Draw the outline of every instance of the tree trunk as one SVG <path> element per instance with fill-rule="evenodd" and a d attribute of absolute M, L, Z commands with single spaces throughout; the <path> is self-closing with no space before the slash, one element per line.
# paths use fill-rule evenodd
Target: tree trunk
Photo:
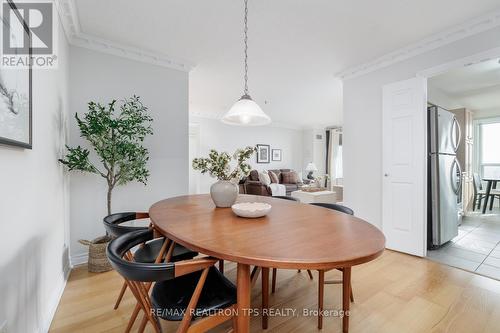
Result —
<path fill-rule="evenodd" d="M 113 187 L 111 186 L 108 187 L 107 198 L 107 210 L 109 216 L 111 213 L 111 205 L 112 193 Z"/>

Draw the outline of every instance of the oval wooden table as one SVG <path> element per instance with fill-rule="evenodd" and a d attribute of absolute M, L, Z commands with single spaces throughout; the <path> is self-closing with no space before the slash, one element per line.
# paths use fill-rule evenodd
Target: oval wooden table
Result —
<path fill-rule="evenodd" d="M 368 262 L 381 255 L 385 246 L 385 238 L 377 228 L 359 218 L 320 207 L 271 197 L 244 195 L 239 195 L 238 202 L 266 202 L 272 205 L 272 210 L 266 217 L 255 219 L 246 219 L 235 216 L 230 208 L 216 208 L 209 195 L 191 195 L 171 198 L 155 203 L 149 210 L 151 220 L 159 232 L 178 243 L 201 253 L 237 263 L 237 332 L 248 333 L 250 319 L 248 310 L 250 306 L 250 265 L 266 268 L 326 270 L 337 268 L 344 268 L 343 291 L 343 309 L 346 314 L 349 308 L 350 274 L 352 266 Z M 343 316 L 343 331 L 348 332 L 348 316 Z"/>

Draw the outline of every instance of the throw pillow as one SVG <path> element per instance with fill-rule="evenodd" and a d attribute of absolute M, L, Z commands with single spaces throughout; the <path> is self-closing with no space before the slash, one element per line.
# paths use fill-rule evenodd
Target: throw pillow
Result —
<path fill-rule="evenodd" d="M 298 180 L 297 179 L 297 174 L 293 171 L 289 172 L 282 172 L 283 185 L 284 184 L 297 184 Z"/>
<path fill-rule="evenodd" d="M 259 181 L 264 185 L 269 186 L 271 184 L 271 180 L 267 172 L 259 172 Z"/>
<path fill-rule="evenodd" d="M 259 172 L 256 170 L 251 170 L 251 171 L 249 175 L 250 180 L 254 181 L 258 181 L 259 179 Z"/>
<path fill-rule="evenodd" d="M 269 177 L 270 175 L 271 183 L 279 183 L 279 179 L 277 175 L 272 171 L 268 171 Z"/>

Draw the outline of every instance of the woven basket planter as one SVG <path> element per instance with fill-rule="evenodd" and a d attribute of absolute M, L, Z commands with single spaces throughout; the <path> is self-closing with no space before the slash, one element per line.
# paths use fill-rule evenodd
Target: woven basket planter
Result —
<path fill-rule="evenodd" d="M 101 236 L 91 241 L 85 240 L 79 240 L 80 243 L 89 247 L 88 260 L 88 271 L 97 273 L 104 272 L 112 270 L 111 266 L 106 255 L 106 249 L 108 244 L 112 239 L 108 236 Z"/>

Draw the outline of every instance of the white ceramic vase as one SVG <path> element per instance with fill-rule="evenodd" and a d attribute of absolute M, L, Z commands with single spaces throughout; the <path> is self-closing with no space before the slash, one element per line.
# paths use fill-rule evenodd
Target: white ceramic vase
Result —
<path fill-rule="evenodd" d="M 223 208 L 230 207 L 235 203 L 238 195 L 239 189 L 237 185 L 229 181 L 220 180 L 215 183 L 211 185 L 210 190 L 211 197 L 217 207 Z"/>

